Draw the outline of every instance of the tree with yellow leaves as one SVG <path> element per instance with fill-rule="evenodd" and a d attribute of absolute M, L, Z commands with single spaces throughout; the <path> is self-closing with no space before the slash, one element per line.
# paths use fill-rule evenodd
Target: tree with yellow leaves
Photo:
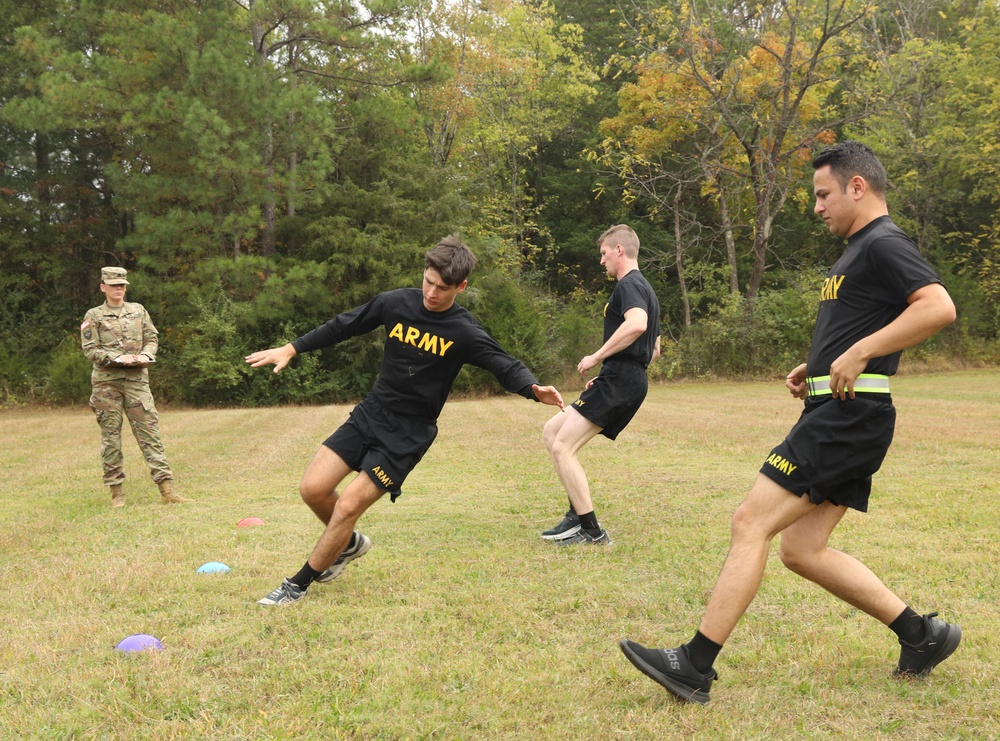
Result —
<path fill-rule="evenodd" d="M 683 3 L 672 9 L 660 5 L 644 8 L 627 21 L 636 40 L 635 81 L 623 87 L 619 97 L 620 113 L 603 124 L 607 138 L 597 155 L 616 168 L 632 197 L 650 198 L 654 210 L 670 209 L 678 241 L 683 221 L 697 222 L 695 203 L 707 199 L 715 204 L 715 220 L 726 241 L 730 291 L 740 291 L 737 240 L 743 233 L 750 237 L 750 276 L 745 282 L 745 298 L 754 300 L 763 282 L 775 218 L 796 188 L 805 189 L 813 147 L 834 141 L 832 130 L 852 117 L 828 103 L 837 88 L 844 62 L 857 47 L 873 5 L 865 0 L 780 0 L 749 5 L 745 3 Z"/>

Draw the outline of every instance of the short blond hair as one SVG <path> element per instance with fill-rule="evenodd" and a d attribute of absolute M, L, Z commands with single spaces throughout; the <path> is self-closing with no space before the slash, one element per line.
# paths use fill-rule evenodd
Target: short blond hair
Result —
<path fill-rule="evenodd" d="M 623 224 L 619 224 L 608 229 L 601 235 L 597 241 L 598 247 L 602 246 L 607 240 L 613 240 L 622 246 L 626 257 L 630 259 L 637 259 L 640 245 L 639 238 L 633 229 L 627 225 Z"/>

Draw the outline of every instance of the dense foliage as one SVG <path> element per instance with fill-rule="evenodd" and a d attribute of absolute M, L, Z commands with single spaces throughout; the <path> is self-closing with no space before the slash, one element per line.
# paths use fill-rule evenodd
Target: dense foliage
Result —
<path fill-rule="evenodd" d="M 44 0 L 29 4 L 0 0 L 0 322 L 0 400 L 83 402 L 90 387 L 76 329 L 86 309 L 100 302 L 99 267 L 118 264 L 131 270 L 129 298 L 147 305 L 161 333 L 161 354 L 153 384 L 163 399 L 205 405 L 347 400 L 366 391 L 377 369 L 381 337 L 373 335 L 298 360 L 279 377 L 246 368 L 243 355 L 290 339 L 387 288 L 418 284 L 423 253 L 441 237 L 459 231 L 482 260 L 463 300 L 506 347 L 545 380 L 560 382 L 600 339 L 599 311 L 611 287 L 598 263 L 594 239 L 612 223 L 632 223 L 643 241 L 642 265 L 662 298 L 665 353 L 656 375 L 753 375 L 786 370 L 805 355 L 821 277 L 841 247 L 812 215 L 810 154 L 840 137 L 860 138 L 875 147 L 891 174 L 890 210 L 943 275 L 959 307 L 960 320 L 930 344 L 930 351 L 965 361 L 997 362 L 1000 309 L 1000 53 L 1000 12 L 995 2 L 932 0 L 732 3 L 725 0 L 605 4 L 590 0 L 197 0 Z M 461 389 L 497 388 L 489 379 L 471 371 L 459 378 Z"/>

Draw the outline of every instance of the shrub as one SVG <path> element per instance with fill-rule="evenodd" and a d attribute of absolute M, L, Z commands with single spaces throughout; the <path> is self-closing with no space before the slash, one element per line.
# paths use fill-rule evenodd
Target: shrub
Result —
<path fill-rule="evenodd" d="M 751 305 L 740 294 L 730 294 L 714 312 L 688 329 L 680 341 L 680 369 L 683 374 L 697 377 L 710 375 L 743 377 L 769 375 L 787 371 L 807 359 L 819 298 L 820 277 L 816 274 L 793 282 L 790 287 L 762 291 Z"/>
<path fill-rule="evenodd" d="M 64 404 L 85 404 L 90 397 L 91 389 L 90 377 L 93 366 L 82 353 L 79 336 L 75 333 L 65 335 L 53 352 L 45 368 L 43 394 L 48 401 Z"/>

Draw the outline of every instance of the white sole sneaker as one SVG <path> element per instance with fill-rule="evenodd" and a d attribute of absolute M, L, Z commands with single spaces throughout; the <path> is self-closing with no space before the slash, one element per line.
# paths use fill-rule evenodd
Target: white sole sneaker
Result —
<path fill-rule="evenodd" d="M 331 582 L 340 575 L 348 563 L 362 556 L 369 551 L 372 546 L 372 542 L 370 538 L 358 532 L 358 541 L 353 550 L 349 552 L 345 550 L 333 565 L 326 569 L 314 582 L 323 584 Z"/>

